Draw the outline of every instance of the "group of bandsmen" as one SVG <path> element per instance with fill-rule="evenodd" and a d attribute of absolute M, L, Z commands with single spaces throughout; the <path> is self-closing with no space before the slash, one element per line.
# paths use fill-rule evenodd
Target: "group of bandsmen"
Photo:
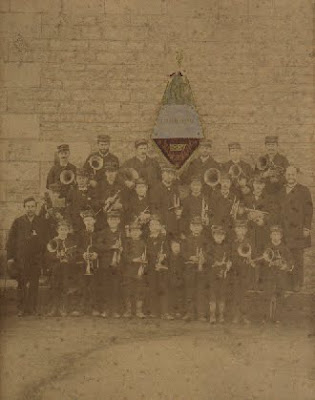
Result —
<path fill-rule="evenodd" d="M 266 154 L 258 158 L 254 168 L 243 160 L 241 145 L 236 142 L 228 144 L 230 160 L 224 163 L 217 162 L 212 155 L 212 144 L 210 140 L 201 140 L 197 155 L 180 174 L 169 164 L 161 165 L 148 155 L 148 140 L 135 141 L 135 155 L 120 166 L 118 158 L 110 152 L 110 136 L 98 135 L 98 151 L 89 155 L 83 167 L 79 168 L 70 163 L 70 148 L 66 143 L 58 146 L 58 159 L 49 171 L 47 178 L 47 189 L 40 207 L 32 196 L 24 200 L 25 214 L 14 221 L 8 235 L 7 250 L 9 273 L 18 280 L 19 316 L 36 312 L 40 274 L 47 276 L 51 296 L 48 316 L 91 314 L 95 316 L 130 317 L 134 315 L 140 318 L 159 316 L 164 319 L 181 318 L 187 320 L 196 319 L 212 323 L 224 321 L 227 292 L 231 294 L 231 311 L 233 322 L 248 322 L 245 297 L 248 290 L 264 290 L 268 299 L 267 317 L 275 321 L 277 299 L 284 290 L 298 291 L 303 284 L 303 250 L 309 247 L 313 207 L 309 189 L 298 182 L 298 171 L 278 150 L 278 136 L 265 137 Z"/>

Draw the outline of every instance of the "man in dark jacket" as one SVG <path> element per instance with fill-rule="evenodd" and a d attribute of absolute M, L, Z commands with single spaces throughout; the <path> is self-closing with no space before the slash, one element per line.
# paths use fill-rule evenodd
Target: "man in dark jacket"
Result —
<path fill-rule="evenodd" d="M 119 162 L 118 157 L 110 152 L 110 136 L 101 134 L 97 136 L 98 151 L 92 152 L 85 161 L 84 168 L 93 179 L 97 182 L 101 181 L 104 177 L 105 170 L 105 166 L 112 163 L 117 165 L 117 169 L 119 166 Z M 100 157 L 101 162 L 99 170 L 92 168 L 91 164 L 91 158 L 96 156 Z"/>
<path fill-rule="evenodd" d="M 25 215 L 15 219 L 10 229 L 7 244 L 7 254 L 8 264 L 14 267 L 16 278 L 18 282 L 18 304 L 19 316 L 36 313 L 37 305 L 39 279 L 45 248 L 47 241 L 48 234 L 44 219 L 35 214 L 37 205 L 34 197 L 29 197 L 24 200 Z"/>
<path fill-rule="evenodd" d="M 304 249 L 311 246 L 311 226 L 313 214 L 313 205 L 311 195 L 309 189 L 305 186 L 297 182 L 297 168 L 293 166 L 289 166 L 286 170 L 285 177 L 287 183 L 283 189 L 279 192 L 279 201 L 281 213 L 281 220 L 284 232 L 285 243 L 290 250 L 294 259 L 293 282 L 293 290 L 298 291 L 303 284 L 304 280 Z"/>
<path fill-rule="evenodd" d="M 60 183 L 61 185 L 60 197 L 66 198 L 70 189 L 75 185 L 75 179 L 76 167 L 69 162 L 70 153 L 70 149 L 68 144 L 62 144 L 57 147 L 58 155 L 58 161 L 51 168 L 49 172 L 47 178 L 46 187 L 48 190 L 51 184 Z M 69 171 L 68 183 L 65 182 L 64 179 L 61 179 L 61 175 L 65 171 Z M 70 176 L 72 173 L 73 177 Z"/>

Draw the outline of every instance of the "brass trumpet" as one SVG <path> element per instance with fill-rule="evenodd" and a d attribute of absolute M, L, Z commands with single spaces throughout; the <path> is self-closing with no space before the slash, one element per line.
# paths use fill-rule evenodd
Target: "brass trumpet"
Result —
<path fill-rule="evenodd" d="M 214 168 L 209 168 L 204 174 L 204 182 L 209 186 L 213 188 L 213 187 L 217 186 L 220 182 L 220 172 L 218 169 Z"/>
<path fill-rule="evenodd" d="M 85 275 L 89 275 L 87 276 L 93 275 L 95 271 L 99 268 L 99 262 L 98 257 L 96 260 L 92 260 L 91 257 L 93 253 L 91 250 L 92 246 L 92 235 L 90 238 L 90 243 L 87 248 L 86 253 L 86 259 L 87 257 L 86 263 L 86 267 L 84 276 Z"/>
<path fill-rule="evenodd" d="M 236 199 L 236 196 L 234 196 L 234 198 L 232 206 L 230 212 L 231 217 L 235 220 L 237 217 L 238 212 L 240 203 L 240 201 Z"/>
<path fill-rule="evenodd" d="M 103 165 L 104 165 L 104 161 L 102 157 L 98 155 L 94 155 L 89 158 L 88 162 L 91 168 L 93 169 L 95 175 L 98 170 L 102 169 Z"/>
<path fill-rule="evenodd" d="M 69 185 L 73 183 L 75 179 L 75 174 L 72 170 L 66 169 L 60 173 L 60 182 L 65 185 Z"/>
<path fill-rule="evenodd" d="M 209 207 L 204 197 L 202 197 L 201 211 L 201 215 L 202 223 L 207 226 L 208 224 L 209 226 Z"/>
<path fill-rule="evenodd" d="M 224 278 L 225 279 L 227 275 L 227 273 L 230 269 L 231 265 L 231 262 L 230 261 L 226 259 L 226 253 L 224 252 L 221 262 L 216 260 L 212 266 L 212 268 L 221 267 L 220 271 L 219 272 L 219 276 Z M 226 267 L 223 269 L 224 265 Z"/>
<path fill-rule="evenodd" d="M 195 256 L 194 256 L 197 260 L 197 262 L 190 260 L 185 262 L 185 264 L 197 264 L 198 266 L 198 271 L 202 271 L 203 270 L 203 266 L 205 259 L 204 261 L 204 256 L 202 248 L 197 247 Z"/>
<path fill-rule="evenodd" d="M 122 246 L 121 235 L 120 233 L 118 240 L 117 238 L 116 242 L 112 248 L 114 251 L 111 263 L 112 266 L 117 266 L 119 263 L 121 259 L 121 254 L 123 249 Z"/>
<path fill-rule="evenodd" d="M 163 264 L 163 260 L 164 261 L 166 257 L 166 253 L 164 251 L 164 240 L 161 244 L 161 247 L 157 255 L 157 261 L 155 266 L 155 270 L 157 271 L 164 270 L 168 270 L 168 267 Z"/>

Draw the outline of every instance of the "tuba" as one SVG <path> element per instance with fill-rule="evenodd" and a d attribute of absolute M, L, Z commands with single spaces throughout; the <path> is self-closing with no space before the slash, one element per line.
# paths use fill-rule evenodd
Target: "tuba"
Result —
<path fill-rule="evenodd" d="M 251 261 L 252 248 L 250 244 L 246 242 L 241 244 L 240 244 L 237 249 L 237 251 L 240 257 L 246 258 Z"/>
<path fill-rule="evenodd" d="M 98 155 L 94 155 L 89 158 L 88 162 L 91 168 L 93 169 L 95 175 L 98 170 L 102 169 L 104 162 L 102 157 Z"/>
<path fill-rule="evenodd" d="M 219 184 L 220 180 L 220 172 L 218 169 L 214 168 L 209 168 L 204 174 L 204 182 L 209 186 L 213 188 L 214 187 Z"/>
<path fill-rule="evenodd" d="M 239 179 L 243 173 L 243 171 L 241 167 L 237 164 L 233 164 L 229 169 L 229 171 L 228 172 L 232 179 L 235 180 Z"/>
<path fill-rule="evenodd" d="M 65 185 L 69 185 L 73 183 L 75 179 L 75 174 L 72 170 L 66 169 L 60 173 L 60 182 Z"/>
<path fill-rule="evenodd" d="M 47 250 L 52 253 L 57 251 L 59 246 L 58 245 L 58 241 L 56 239 L 52 239 L 48 242 L 47 246 Z"/>
<path fill-rule="evenodd" d="M 257 167 L 260 171 L 264 171 L 268 169 L 269 165 L 269 161 L 267 157 L 265 156 L 260 156 L 257 161 L 256 165 Z"/>

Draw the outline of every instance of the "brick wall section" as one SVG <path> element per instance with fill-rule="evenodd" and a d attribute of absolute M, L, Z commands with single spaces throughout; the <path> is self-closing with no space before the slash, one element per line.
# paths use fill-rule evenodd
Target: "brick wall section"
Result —
<path fill-rule="evenodd" d="M 314 140 L 314 97 L 313 6 L 311 0 L 54 0 L 2 0 L 0 6 L 0 21 L 2 86 L 0 95 L 1 137 L 0 210 L 2 223 L 0 245 L 3 250 L 6 233 L 13 219 L 21 210 L 20 201 L 27 194 L 38 194 L 43 189 L 47 171 L 52 164 L 54 149 L 59 142 L 70 142 L 74 163 L 80 164 L 94 145 L 95 135 L 100 132 L 110 133 L 113 139 L 112 148 L 123 160 L 132 153 L 134 139 L 150 136 L 169 74 L 176 70 L 176 51 L 184 51 L 183 69 L 189 78 L 206 137 L 213 137 L 216 156 L 221 160 L 227 157 L 227 141 L 239 140 L 243 143 L 246 158 L 251 161 L 262 149 L 265 134 L 279 134 L 283 152 L 303 170 L 302 180 L 315 192 L 310 140 Z"/>

